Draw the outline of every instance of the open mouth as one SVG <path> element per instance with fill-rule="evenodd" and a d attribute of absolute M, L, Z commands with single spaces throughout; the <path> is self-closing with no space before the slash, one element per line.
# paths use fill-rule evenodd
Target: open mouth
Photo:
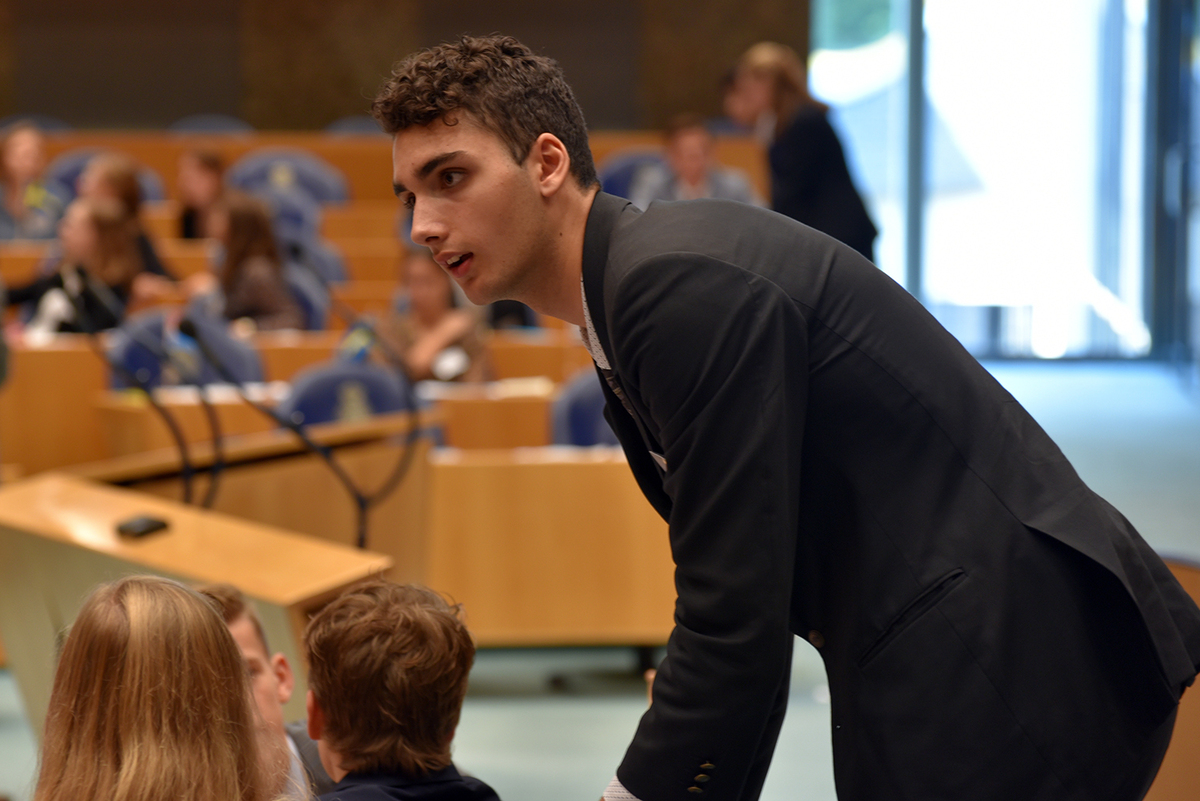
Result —
<path fill-rule="evenodd" d="M 447 270 L 453 275 L 457 275 L 465 271 L 466 266 L 473 256 L 473 253 L 466 253 L 450 258 L 445 262 Z"/>

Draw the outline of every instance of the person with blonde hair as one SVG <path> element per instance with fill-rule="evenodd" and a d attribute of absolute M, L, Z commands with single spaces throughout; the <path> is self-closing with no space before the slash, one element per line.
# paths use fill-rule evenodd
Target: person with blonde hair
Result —
<path fill-rule="evenodd" d="M 287 756 L 272 746 L 252 708 L 247 674 L 240 654 L 215 607 L 198 593 L 174 581 L 150 576 L 131 576 L 100 586 L 86 599 L 67 637 L 57 666 L 45 726 L 39 773 L 33 801 L 268 801 L 282 788 Z"/>
<path fill-rule="evenodd" d="M 107 198 L 76 199 L 68 207 L 59 226 L 60 259 L 53 271 L 22 286 L 8 288 L 8 305 L 30 304 L 36 309 L 25 330 L 52 332 L 92 332 L 111 328 L 120 324 L 133 282 L 141 267 L 135 244 L 135 230 L 123 207 L 115 201 Z"/>
<path fill-rule="evenodd" d="M 735 121 L 753 128 L 768 146 L 773 209 L 841 241 L 873 261 L 874 240 L 878 233 L 852 180 L 841 143 L 828 118 L 829 107 L 809 94 L 805 66 L 794 49 L 774 42 L 761 42 L 748 49 L 739 60 L 725 98 L 725 112 Z"/>

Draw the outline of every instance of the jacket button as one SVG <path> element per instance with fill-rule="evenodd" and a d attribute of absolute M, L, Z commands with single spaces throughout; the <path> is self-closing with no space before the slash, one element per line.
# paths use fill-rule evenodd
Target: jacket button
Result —
<path fill-rule="evenodd" d="M 694 777 L 694 781 L 698 783 L 703 783 L 709 781 L 710 777 L 706 774 L 701 773 Z"/>
<path fill-rule="evenodd" d="M 697 786 L 694 786 L 687 788 L 687 791 L 694 794 L 701 794 L 704 792 L 703 789 Z"/>
<path fill-rule="evenodd" d="M 715 768 L 715 764 L 710 762 L 706 762 L 700 765 L 701 770 L 709 771 Z"/>
<path fill-rule="evenodd" d="M 813 630 L 808 633 L 808 638 L 810 642 L 814 647 L 819 649 L 824 647 L 825 643 L 825 638 L 818 630 Z"/>

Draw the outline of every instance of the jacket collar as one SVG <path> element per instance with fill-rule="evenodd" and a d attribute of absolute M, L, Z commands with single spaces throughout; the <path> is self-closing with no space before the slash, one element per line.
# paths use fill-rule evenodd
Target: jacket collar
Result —
<path fill-rule="evenodd" d="M 405 787 L 418 785 L 460 781 L 462 777 L 453 764 L 422 777 L 411 777 L 399 772 L 389 773 L 384 772 L 376 773 L 369 772 L 348 774 L 336 785 L 338 789 L 347 789 L 352 786 L 359 785 L 373 785 L 393 787 Z"/>
<path fill-rule="evenodd" d="M 604 277 L 611 237 L 621 213 L 629 204 L 627 200 L 601 192 L 596 195 L 587 219 L 583 249 L 582 269 L 585 298 L 598 343 L 612 365 L 612 353 L 607 325 L 604 291 Z"/>

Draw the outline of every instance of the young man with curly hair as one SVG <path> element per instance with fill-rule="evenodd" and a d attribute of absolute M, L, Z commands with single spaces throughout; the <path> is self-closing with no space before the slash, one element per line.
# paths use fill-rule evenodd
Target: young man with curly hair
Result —
<path fill-rule="evenodd" d="M 607 412 L 644 494 L 668 522 L 678 596 L 673 633 L 646 712 L 605 799 L 751 801 L 759 796 L 786 707 L 794 634 L 818 648 L 829 678 L 835 779 L 840 799 L 963 799 L 986 801 L 1142 798 L 1155 774 L 1172 731 L 1177 701 L 1200 664 L 1200 612 L 1130 523 L 1084 485 L 1053 442 L 1007 392 L 906 292 L 854 250 L 799 223 L 749 205 L 711 200 L 651 204 L 645 212 L 598 189 L 582 114 L 558 67 L 509 37 L 493 36 L 434 47 L 404 60 L 376 100 L 373 112 L 393 138 L 394 188 L 413 214 L 412 238 L 430 251 L 476 304 L 509 298 L 579 326 L 605 384 Z"/>

